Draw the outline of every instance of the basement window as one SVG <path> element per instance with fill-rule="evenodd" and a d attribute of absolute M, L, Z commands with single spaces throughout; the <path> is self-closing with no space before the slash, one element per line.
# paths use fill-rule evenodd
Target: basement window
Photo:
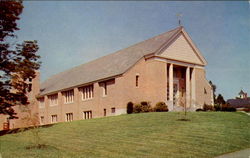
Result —
<path fill-rule="evenodd" d="M 84 119 L 91 119 L 92 117 L 92 111 L 91 110 L 89 111 L 85 111 L 83 112 L 84 116 Z"/>
<path fill-rule="evenodd" d="M 114 107 L 112 108 L 111 109 L 111 113 L 113 113 L 114 115 L 115 111 L 115 107 Z"/>
<path fill-rule="evenodd" d="M 56 123 L 57 121 L 57 115 L 51 115 L 51 123 Z"/>
<path fill-rule="evenodd" d="M 73 120 L 73 113 L 66 113 L 66 122 L 74 121 Z"/>
<path fill-rule="evenodd" d="M 41 116 L 40 119 L 40 124 L 43 125 L 44 123 L 44 116 Z"/>

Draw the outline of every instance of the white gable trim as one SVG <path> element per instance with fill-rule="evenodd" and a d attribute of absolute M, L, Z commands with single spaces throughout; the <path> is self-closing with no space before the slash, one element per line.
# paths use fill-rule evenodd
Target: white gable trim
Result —
<path fill-rule="evenodd" d="M 193 50 L 195 54 L 204 66 L 207 65 L 207 62 L 199 50 L 195 45 L 188 34 L 187 33 L 184 29 L 182 26 L 182 29 L 171 38 L 171 40 L 167 41 L 166 44 L 165 44 L 154 54 L 159 55 L 165 51 L 170 45 L 174 43 L 178 36 L 184 35 L 183 36 L 187 42 Z"/>
<path fill-rule="evenodd" d="M 194 51 L 197 55 L 199 59 L 200 57 L 200 60 L 205 64 L 203 65 L 207 65 L 207 61 L 206 60 L 203 56 L 202 54 L 196 46 L 189 35 L 188 34 L 184 29 L 183 27 L 182 30 L 184 36 L 187 40 L 187 41 L 194 50 Z"/>

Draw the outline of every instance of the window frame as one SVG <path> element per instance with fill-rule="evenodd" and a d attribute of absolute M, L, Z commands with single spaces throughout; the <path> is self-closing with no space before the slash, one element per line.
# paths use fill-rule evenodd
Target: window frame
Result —
<path fill-rule="evenodd" d="M 72 122 L 74 120 L 73 117 L 73 113 L 71 112 L 67 113 L 65 115 L 66 118 L 65 119 L 66 122 Z"/>
<path fill-rule="evenodd" d="M 135 85 L 137 89 L 139 86 L 139 77 L 140 77 L 137 73 L 136 78 L 136 84 Z"/>
<path fill-rule="evenodd" d="M 58 121 L 58 119 L 57 114 L 53 114 L 55 115 L 51 115 L 51 123 L 57 123 Z"/>
<path fill-rule="evenodd" d="M 111 108 L 111 113 L 114 114 L 116 113 L 116 108 L 114 107 Z"/>
<path fill-rule="evenodd" d="M 81 94 L 81 100 L 83 101 L 90 100 L 94 98 L 94 86 L 92 83 L 91 85 L 87 85 L 79 88 L 79 90 Z"/>
<path fill-rule="evenodd" d="M 72 90 L 68 90 L 63 92 L 64 104 L 67 104 L 74 103 L 74 89 L 70 89 Z"/>
<path fill-rule="evenodd" d="M 52 106 L 57 106 L 58 104 L 58 93 L 55 94 L 49 95 L 48 94 L 49 105 Z"/>
<path fill-rule="evenodd" d="M 40 124 L 43 125 L 44 123 L 44 116 L 40 116 Z"/>
<path fill-rule="evenodd" d="M 40 110 L 41 109 L 45 108 L 45 98 L 44 97 L 36 99 L 38 100 L 38 104 Z M 42 102 L 41 104 L 41 100 L 43 100 Z"/>

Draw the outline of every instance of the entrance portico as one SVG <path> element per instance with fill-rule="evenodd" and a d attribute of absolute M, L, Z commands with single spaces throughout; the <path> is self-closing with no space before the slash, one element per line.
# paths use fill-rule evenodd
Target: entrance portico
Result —
<path fill-rule="evenodd" d="M 187 108 L 194 107 L 195 107 L 195 70 L 194 66 L 186 65 L 185 66 L 182 62 L 181 65 L 177 63 L 168 62 L 167 65 L 167 89 L 167 102 L 171 111 L 175 109 L 175 107 L 182 107 L 186 106 Z"/>
<path fill-rule="evenodd" d="M 154 58 L 157 60 L 163 61 L 166 63 L 167 81 L 167 93 L 166 102 L 168 106 L 170 111 L 175 110 L 177 110 L 185 107 L 185 105 L 188 109 L 192 108 L 195 108 L 196 104 L 195 97 L 196 97 L 195 76 L 195 70 L 197 69 L 197 65 L 181 62 L 176 61 L 162 58 Z"/>

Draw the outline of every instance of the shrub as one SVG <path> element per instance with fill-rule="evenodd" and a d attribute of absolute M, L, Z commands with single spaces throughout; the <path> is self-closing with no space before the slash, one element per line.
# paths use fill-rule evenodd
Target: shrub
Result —
<path fill-rule="evenodd" d="M 211 105 L 204 104 L 203 109 L 205 111 L 214 111 L 214 107 Z"/>
<path fill-rule="evenodd" d="M 237 109 L 231 106 L 222 106 L 222 110 L 221 111 L 231 112 L 235 112 L 236 110 Z"/>
<path fill-rule="evenodd" d="M 139 104 L 136 104 L 134 107 L 133 111 L 135 112 L 133 113 L 147 112 L 153 111 L 152 110 L 150 103 L 145 101 L 143 101 Z"/>
<path fill-rule="evenodd" d="M 135 104 L 134 108 L 133 109 L 134 114 L 135 113 L 139 113 L 142 112 L 142 108 L 141 104 Z"/>
<path fill-rule="evenodd" d="M 203 109 L 199 108 L 195 110 L 198 112 L 201 111 L 205 111 Z"/>
<path fill-rule="evenodd" d="M 154 111 L 159 112 L 167 112 L 168 110 L 168 106 L 164 103 L 166 102 L 158 102 L 155 107 L 154 110 Z"/>
<path fill-rule="evenodd" d="M 250 108 L 245 108 L 242 110 L 249 113 L 250 112 Z"/>
<path fill-rule="evenodd" d="M 133 108 L 134 104 L 132 102 L 128 102 L 127 105 L 127 114 L 129 114 L 133 113 Z"/>
<path fill-rule="evenodd" d="M 150 112 L 154 110 L 152 109 L 150 103 L 145 101 L 142 101 L 141 104 L 142 112 Z"/>
<path fill-rule="evenodd" d="M 215 111 L 221 111 L 221 106 L 219 104 L 215 104 L 214 107 Z"/>

